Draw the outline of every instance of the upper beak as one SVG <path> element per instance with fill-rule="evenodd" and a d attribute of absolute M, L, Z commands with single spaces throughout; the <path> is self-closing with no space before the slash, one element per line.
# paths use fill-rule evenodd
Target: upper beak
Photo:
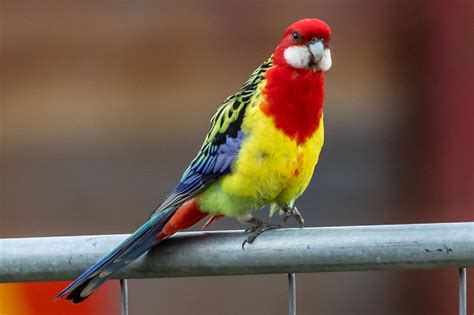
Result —
<path fill-rule="evenodd" d="M 316 40 L 318 41 L 313 42 L 308 45 L 308 49 L 309 49 L 314 59 L 314 63 L 316 63 L 320 61 L 323 56 L 324 48 L 325 48 L 323 42 L 320 40 Z"/>

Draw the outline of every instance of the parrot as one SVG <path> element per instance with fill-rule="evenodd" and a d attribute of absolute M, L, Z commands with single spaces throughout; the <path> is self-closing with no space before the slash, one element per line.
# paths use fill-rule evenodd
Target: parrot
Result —
<path fill-rule="evenodd" d="M 281 225 L 268 223 L 251 215 L 258 210 L 269 205 L 271 215 L 279 211 L 284 224 L 289 217 L 294 217 L 300 225 L 304 224 L 303 216 L 294 205 L 296 199 L 302 195 L 311 180 L 324 140 L 323 111 L 324 89 L 324 73 L 332 67 L 331 52 L 329 46 L 331 29 L 324 21 L 314 18 L 306 18 L 298 21 L 287 27 L 279 43 L 268 59 L 255 70 L 240 89 L 225 100 L 211 120 L 211 127 L 198 153 L 183 174 L 179 182 L 146 222 L 114 249 L 85 271 L 58 294 L 56 299 L 64 298 L 74 303 L 82 302 L 116 272 L 177 232 L 187 229 L 206 217 L 210 216 L 204 227 L 223 217 L 232 217 L 249 226 L 243 245 L 253 243 L 258 236 L 265 231 L 281 227 Z"/>

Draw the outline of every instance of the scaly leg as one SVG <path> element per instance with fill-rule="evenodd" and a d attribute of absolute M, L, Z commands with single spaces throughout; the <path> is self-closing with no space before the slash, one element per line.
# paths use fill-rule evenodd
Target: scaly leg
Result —
<path fill-rule="evenodd" d="M 300 227 L 304 227 L 304 220 L 301 214 L 295 206 L 291 206 L 287 205 L 281 208 L 282 214 L 282 222 L 284 225 L 290 216 L 294 217 L 298 223 L 299 223 Z"/>
<path fill-rule="evenodd" d="M 245 230 L 246 233 L 250 233 L 247 237 L 242 244 L 242 248 L 244 251 L 245 244 L 252 244 L 259 235 L 268 230 L 273 229 L 277 229 L 282 227 L 282 225 L 268 223 L 264 221 L 254 217 L 253 217 L 242 219 L 240 220 L 246 223 L 251 224 L 253 225 L 251 226 Z"/>

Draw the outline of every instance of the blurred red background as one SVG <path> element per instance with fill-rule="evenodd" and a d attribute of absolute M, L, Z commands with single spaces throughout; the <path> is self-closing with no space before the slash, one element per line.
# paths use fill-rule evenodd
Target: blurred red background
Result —
<path fill-rule="evenodd" d="M 474 217 L 473 60 L 474 51 L 472 43 L 474 10 L 472 1 L 257 1 L 213 1 L 112 2 L 108 1 L 7 1 L 0 3 L 0 237 L 128 233 L 138 227 L 172 187 L 201 145 L 211 116 L 227 95 L 233 93 L 272 51 L 286 26 L 303 17 L 320 17 L 332 26 L 333 67 L 326 77 L 327 95 L 325 105 L 326 142 L 312 184 L 297 204 L 310 226 L 472 221 Z M 299 314 L 449 314 L 457 312 L 457 270 L 307 274 L 298 276 L 298 304 Z M 132 314 L 286 314 L 286 275 L 267 276 L 137 280 L 130 281 L 130 306 Z M 0 285 L 0 314 L 61 314 L 57 306 L 48 305 L 61 285 L 56 284 Z M 83 314 L 113 314 L 118 312 L 118 285 L 111 285 L 79 311 Z M 241 228 L 238 223 L 225 218 L 212 227 L 216 229 Z M 469 289 L 474 291 L 472 274 Z M 474 302 L 470 293 L 470 313 Z M 16 298 L 6 299 L 7 292 Z M 38 287 L 43 294 L 38 300 Z"/>

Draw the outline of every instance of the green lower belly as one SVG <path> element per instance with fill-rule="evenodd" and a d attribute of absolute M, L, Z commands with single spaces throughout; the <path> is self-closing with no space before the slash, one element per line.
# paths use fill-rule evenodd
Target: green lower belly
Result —
<path fill-rule="evenodd" d="M 222 180 L 219 180 L 201 193 L 198 198 L 200 209 L 205 212 L 215 215 L 219 214 L 228 216 L 241 217 L 262 207 L 267 204 L 266 200 L 257 196 L 244 196 L 231 192 L 223 191 L 222 186 Z"/>

